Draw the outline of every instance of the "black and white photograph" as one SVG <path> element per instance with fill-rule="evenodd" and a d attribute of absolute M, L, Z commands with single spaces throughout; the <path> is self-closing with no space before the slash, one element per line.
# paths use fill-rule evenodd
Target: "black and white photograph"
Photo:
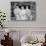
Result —
<path fill-rule="evenodd" d="M 11 20 L 24 20 L 31 21 L 36 20 L 36 2 L 11 2 Z"/>

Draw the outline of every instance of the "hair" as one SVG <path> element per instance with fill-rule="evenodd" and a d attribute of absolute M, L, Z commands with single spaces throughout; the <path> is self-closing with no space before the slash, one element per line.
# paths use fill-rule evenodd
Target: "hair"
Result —
<path fill-rule="evenodd" d="M 24 5 L 24 9 L 26 9 L 26 5 Z"/>
<path fill-rule="evenodd" d="M 21 9 L 21 6 L 18 7 Z"/>
<path fill-rule="evenodd" d="M 28 5 L 28 9 L 30 9 L 30 5 Z"/>

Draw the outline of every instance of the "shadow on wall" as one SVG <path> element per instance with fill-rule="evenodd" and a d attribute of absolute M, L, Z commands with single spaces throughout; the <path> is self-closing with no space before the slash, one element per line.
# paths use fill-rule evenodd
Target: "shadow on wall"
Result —
<path fill-rule="evenodd" d="M 21 45 L 20 41 L 14 40 L 13 41 L 13 46 L 21 46 Z"/>

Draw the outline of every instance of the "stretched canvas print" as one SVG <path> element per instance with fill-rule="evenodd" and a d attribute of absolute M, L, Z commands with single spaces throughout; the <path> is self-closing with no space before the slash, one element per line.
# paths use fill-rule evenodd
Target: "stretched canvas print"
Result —
<path fill-rule="evenodd" d="M 36 19 L 36 2 L 30 1 L 32 2 L 11 2 L 11 20 L 25 20 L 30 21 L 28 20 L 32 21 Z"/>

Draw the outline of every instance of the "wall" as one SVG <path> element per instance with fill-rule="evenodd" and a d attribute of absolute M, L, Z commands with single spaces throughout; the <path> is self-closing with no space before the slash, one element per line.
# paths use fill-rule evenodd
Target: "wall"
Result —
<path fill-rule="evenodd" d="M 11 21 L 10 18 L 11 13 L 10 15 L 10 10 L 11 6 L 10 8 L 10 2 L 13 1 L 20 1 L 18 0 L 0 0 L 0 10 L 4 11 L 5 13 L 6 11 L 6 14 L 8 22 L 5 23 L 5 26 L 8 27 L 46 27 L 46 8 L 45 3 L 46 5 L 46 0 L 28 0 L 31 1 L 36 1 L 36 21 L 25 21 L 27 22 L 23 21 Z M 27 0 L 19 0 L 22 1 L 29 1 Z"/>

